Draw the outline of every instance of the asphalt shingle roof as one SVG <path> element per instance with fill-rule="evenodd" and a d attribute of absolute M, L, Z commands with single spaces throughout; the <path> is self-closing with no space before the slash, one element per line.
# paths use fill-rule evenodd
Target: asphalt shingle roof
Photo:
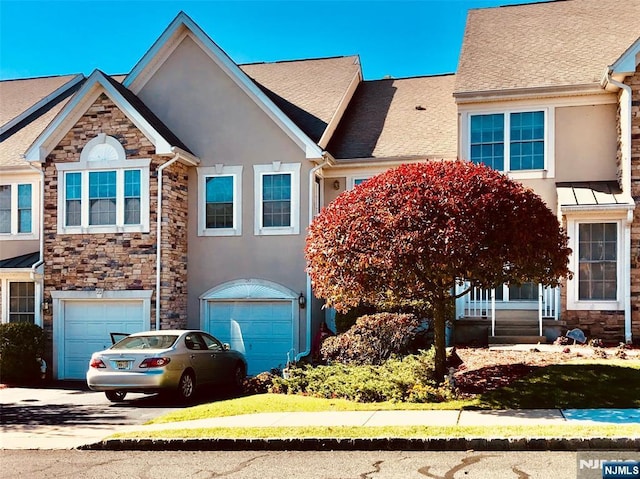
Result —
<path fill-rule="evenodd" d="M 474 92 L 526 88 L 597 84 L 602 78 L 605 68 L 615 62 L 640 35 L 640 0 L 562 0 L 553 2 L 470 10 L 468 14 L 462 49 L 459 61 L 455 92 Z"/>
<path fill-rule="evenodd" d="M 240 67 L 291 120 L 299 127 L 316 143 L 320 140 L 327 126 L 335 114 L 351 82 L 360 70 L 358 56 L 346 56 L 342 57 L 239 65 Z"/>
<path fill-rule="evenodd" d="M 457 154 L 457 109 L 452 95 L 455 75 L 443 75 L 400 79 L 389 79 L 363 82 L 359 85 L 354 97 L 327 148 L 327 150 L 337 159 L 413 157 L 411 156 L 455 158 Z"/>
<path fill-rule="evenodd" d="M 78 88 L 79 84 L 60 97 L 54 99 L 37 111 L 32 113 L 0 135 L 0 167 L 26 167 L 26 161 L 21 157 L 45 128 L 69 100 L 70 94 Z M 62 76 L 0 81 L 0 116 L 3 120 L 3 125 L 24 113 L 37 103 L 74 79 L 77 75 Z"/>

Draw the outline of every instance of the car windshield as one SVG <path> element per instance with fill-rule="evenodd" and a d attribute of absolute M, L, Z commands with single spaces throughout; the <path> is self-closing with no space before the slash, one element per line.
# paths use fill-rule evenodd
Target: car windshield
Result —
<path fill-rule="evenodd" d="M 171 347 L 176 341 L 178 337 L 177 335 L 147 335 L 143 336 L 128 336 L 117 343 L 110 349 L 124 349 L 128 350 L 135 349 L 165 349 Z"/>

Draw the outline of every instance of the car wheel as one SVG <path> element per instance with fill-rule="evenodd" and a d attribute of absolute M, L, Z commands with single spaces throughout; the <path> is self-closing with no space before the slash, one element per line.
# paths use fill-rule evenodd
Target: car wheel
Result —
<path fill-rule="evenodd" d="M 179 382 L 177 391 L 179 399 L 185 402 L 193 398 L 195 391 L 195 379 L 193 373 L 189 371 L 185 371 L 182 375 Z"/>
<path fill-rule="evenodd" d="M 239 363 L 235 367 L 233 379 L 233 386 L 237 391 L 241 391 L 243 387 L 246 374 L 244 365 Z"/>
<path fill-rule="evenodd" d="M 114 391 L 106 391 L 105 394 L 108 400 L 112 402 L 120 402 L 124 400 L 126 396 L 126 391 L 121 391 L 118 390 Z"/>

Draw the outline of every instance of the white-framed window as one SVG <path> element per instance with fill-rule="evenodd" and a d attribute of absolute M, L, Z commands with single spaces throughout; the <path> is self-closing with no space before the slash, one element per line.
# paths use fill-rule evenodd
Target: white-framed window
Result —
<path fill-rule="evenodd" d="M 545 171 L 550 169 L 549 151 L 551 147 L 549 137 L 549 115 L 547 109 L 532 109 L 528 110 L 497 112 L 486 112 L 470 113 L 468 117 L 468 159 L 475 163 L 482 163 L 498 171 L 516 174 Z"/>
<path fill-rule="evenodd" d="M 359 175 L 357 176 L 351 176 L 347 177 L 347 187 L 348 189 L 352 189 L 361 184 L 375 175 Z"/>
<path fill-rule="evenodd" d="M 614 301 L 618 299 L 617 295 L 618 239 L 618 223 L 606 222 L 608 223 L 578 223 L 578 300 L 595 301 Z"/>
<path fill-rule="evenodd" d="M 123 146 L 114 138 L 101 134 L 88 142 L 82 151 L 79 162 L 55 164 L 58 171 L 58 233 L 94 233 L 149 232 L 149 173 L 150 159 L 138 160 L 127 160 Z"/>
<path fill-rule="evenodd" d="M 213 167 L 201 167 L 197 169 L 199 181 L 198 222 L 198 236 L 240 236 L 242 232 L 242 166 L 225 166 L 220 164 Z"/>
<path fill-rule="evenodd" d="M 300 228 L 300 163 L 294 163 L 284 164 L 277 161 L 269 165 L 254 165 L 255 213 L 254 231 L 256 235 L 276 235 L 299 234 Z"/>
<path fill-rule="evenodd" d="M 34 208 L 36 204 L 36 184 L 29 182 L 23 182 L 18 181 L 5 184 L 0 184 L 0 236 L 11 235 L 19 236 L 18 239 L 33 236 L 36 225 L 35 221 Z"/>
<path fill-rule="evenodd" d="M 9 295 L 8 322 L 12 323 L 19 322 L 23 322 L 35 324 L 36 316 L 35 283 L 31 281 L 8 281 Z"/>
<path fill-rule="evenodd" d="M 569 267 L 574 273 L 573 279 L 569 280 L 567 292 L 568 309 L 589 310 L 619 310 L 623 308 L 623 289 L 624 285 L 622 280 L 623 268 L 623 240 L 622 221 L 614 219 L 579 219 L 568 221 L 568 229 L 570 236 L 570 246 L 573 252 Z"/>

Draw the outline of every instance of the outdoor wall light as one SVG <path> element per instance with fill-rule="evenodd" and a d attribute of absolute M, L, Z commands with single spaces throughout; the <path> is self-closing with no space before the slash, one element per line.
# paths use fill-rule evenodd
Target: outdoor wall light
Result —
<path fill-rule="evenodd" d="M 333 186 L 334 190 L 339 190 L 340 188 L 340 182 L 339 180 L 335 180 L 333 183 Z"/>
<path fill-rule="evenodd" d="M 306 306 L 306 299 L 302 292 L 301 292 L 298 298 L 298 302 L 301 309 L 304 309 Z"/>

